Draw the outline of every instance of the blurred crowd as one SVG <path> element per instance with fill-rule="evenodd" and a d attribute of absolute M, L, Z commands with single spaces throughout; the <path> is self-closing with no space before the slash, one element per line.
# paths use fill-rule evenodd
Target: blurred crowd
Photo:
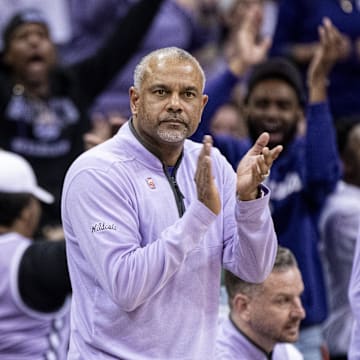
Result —
<path fill-rule="evenodd" d="M 36 337 L 48 337 L 51 344 L 46 359 L 64 359 L 57 351 L 67 345 L 71 285 L 67 268 L 60 208 L 64 177 L 70 165 L 80 154 L 112 137 L 130 118 L 129 94 L 135 67 L 146 54 L 158 48 L 176 47 L 186 50 L 198 60 L 206 75 L 205 94 L 210 95 L 199 128 L 191 139 L 201 142 L 205 134 L 212 135 L 214 144 L 234 168 L 262 132 L 270 133 L 269 148 L 281 144 L 284 148 L 264 182 L 271 191 L 270 207 L 279 244 L 293 253 L 295 259 L 288 267 L 299 269 L 294 290 L 297 315 L 295 320 L 271 325 L 272 305 L 265 303 L 257 307 L 258 315 L 273 332 L 271 343 L 294 343 L 296 355 L 285 355 L 285 349 L 274 352 L 273 359 L 335 360 L 360 358 L 360 339 L 356 330 L 360 315 L 360 297 L 356 291 L 359 279 L 352 275 L 359 231 L 360 193 L 360 1 L 350 0 L 70 0 L 2 0 L 0 9 L 0 149 L 15 154 L 13 161 L 0 151 L 0 213 L 9 212 L 9 216 L 0 216 L 0 269 L 13 280 L 0 280 L 0 339 L 9 337 L 9 344 L 0 340 L 0 358 L 10 360 L 18 339 L 30 338 L 30 328 L 42 328 Z M 226 336 L 235 336 L 229 329 L 234 326 L 252 342 L 262 347 L 268 334 L 257 335 L 244 314 L 250 291 L 245 283 L 238 293 L 231 289 L 235 280 L 227 272 L 219 299 L 219 323 L 221 327 L 221 346 L 226 346 Z M 22 178 L 13 179 L 6 175 L 19 154 L 31 166 L 22 175 L 36 177 L 31 186 Z M 10 199 L 9 194 L 17 193 L 16 181 L 29 190 L 41 203 L 42 212 L 27 198 Z M 23 310 L 32 320 L 24 331 L 17 321 L 8 321 L 8 310 L 14 313 Z M 30 227 L 13 227 L 13 221 L 18 222 L 24 209 L 29 209 L 30 218 L 36 211 L 37 221 Z M 17 240 L 16 246 L 10 246 L 7 240 L 10 232 L 18 232 L 31 242 Z M 298 336 L 280 336 L 292 323 Z M 24 345 L 18 352 L 25 359 L 35 358 Z M 17 287 L 15 305 L 10 306 L 12 287 Z M 278 272 L 275 266 L 271 284 L 276 288 Z M 20 268 L 17 282 L 12 274 L 12 267 Z M 48 197 L 32 192 L 38 185 Z M 47 345 L 35 344 L 36 351 L 43 351 Z M 273 354 L 273 346 L 264 346 L 263 351 Z M 239 360 L 246 346 L 239 346 Z M 229 321 L 229 313 L 240 321 Z M 16 265 L 12 264 L 10 254 L 14 254 Z M 255 319 L 256 326 L 261 326 L 259 319 Z"/>

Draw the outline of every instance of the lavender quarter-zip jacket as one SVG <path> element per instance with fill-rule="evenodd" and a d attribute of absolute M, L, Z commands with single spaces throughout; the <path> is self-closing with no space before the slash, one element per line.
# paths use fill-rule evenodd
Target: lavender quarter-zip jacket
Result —
<path fill-rule="evenodd" d="M 177 184 L 184 197 L 185 213 L 180 217 L 171 183 L 160 160 L 145 148 L 133 134 L 128 121 L 113 138 L 81 155 L 69 169 L 63 188 L 62 213 L 66 241 L 68 261 L 73 290 L 71 317 L 71 333 L 69 359 L 135 359 L 198 360 L 214 358 L 221 271 L 222 266 L 248 281 L 262 282 L 272 269 L 277 246 L 277 240 L 268 206 L 269 190 L 265 188 L 265 196 L 257 200 L 242 202 L 236 199 L 236 173 L 216 148 L 212 149 L 212 170 L 221 199 L 222 209 L 218 217 L 198 200 L 194 177 L 201 145 L 186 139 L 182 159 L 176 174 Z"/>

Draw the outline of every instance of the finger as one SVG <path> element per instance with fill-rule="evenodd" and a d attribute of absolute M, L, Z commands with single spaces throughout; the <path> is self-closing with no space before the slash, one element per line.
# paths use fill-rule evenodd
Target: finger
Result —
<path fill-rule="evenodd" d="M 270 172 L 269 167 L 265 164 L 264 159 L 262 155 L 260 155 L 258 159 L 259 159 L 256 163 L 252 168 L 252 175 L 255 181 L 255 186 L 256 186 L 266 179 L 269 176 Z"/>
<path fill-rule="evenodd" d="M 258 45 L 262 53 L 266 54 L 270 48 L 272 44 L 272 40 L 271 37 L 268 36 L 263 38 L 259 45 Z"/>
<path fill-rule="evenodd" d="M 203 139 L 203 143 L 207 142 L 205 143 L 210 142 L 212 145 L 213 139 L 212 141 L 212 136 L 210 135 L 204 135 Z"/>
<path fill-rule="evenodd" d="M 128 120 L 120 116 L 113 116 L 109 119 L 109 123 L 112 128 L 113 129 L 117 128 L 118 129 Z"/>
<path fill-rule="evenodd" d="M 268 147 L 264 147 L 262 153 L 262 155 L 264 159 L 265 164 L 268 166 L 270 166 L 272 162 L 272 159 L 270 149 Z"/>
<path fill-rule="evenodd" d="M 205 152 L 206 155 L 210 155 L 210 152 L 213 144 L 213 140 L 211 136 L 209 135 L 205 135 L 203 139 L 204 148 Z"/>
<path fill-rule="evenodd" d="M 332 24 L 331 20 L 329 18 L 325 17 L 323 20 L 322 26 L 321 27 L 323 30 L 325 36 L 327 40 L 331 39 L 333 37 L 335 28 L 334 27 Z"/>
<path fill-rule="evenodd" d="M 324 23 L 323 25 L 319 27 L 319 40 L 323 47 L 329 46 L 329 44 L 331 44 L 333 36 L 331 32 L 330 24 L 327 22 L 325 18 Z"/>
<path fill-rule="evenodd" d="M 319 39 L 322 46 L 326 43 L 326 37 L 325 30 L 323 26 L 319 26 L 318 29 Z"/>
<path fill-rule="evenodd" d="M 334 26 L 329 18 L 324 18 L 323 24 L 325 25 L 323 27 L 324 31 L 324 35 L 326 39 L 327 42 L 332 42 L 330 43 L 335 44 L 343 40 L 343 37 L 337 27 Z"/>
<path fill-rule="evenodd" d="M 208 155 L 209 149 L 209 147 L 210 146 L 206 145 L 212 142 L 211 136 L 205 135 L 203 139 L 203 145 L 198 158 L 198 163 L 201 162 L 204 157 L 204 156 Z"/>
<path fill-rule="evenodd" d="M 203 139 L 203 147 L 200 154 L 202 157 L 207 155 L 209 156 L 211 151 L 212 143 L 213 143 L 212 138 L 210 135 L 205 135 Z"/>
<path fill-rule="evenodd" d="M 257 156 L 256 161 L 257 166 L 257 170 L 260 176 L 261 176 L 267 173 L 269 169 L 269 165 L 267 165 L 265 157 L 263 154 L 261 154 Z"/>
<path fill-rule="evenodd" d="M 325 34 L 326 42 L 331 45 L 335 43 L 337 38 L 336 33 L 334 27 L 330 24 L 329 26 L 325 27 Z"/>
<path fill-rule="evenodd" d="M 253 31 L 256 14 L 256 8 L 250 6 L 247 11 L 246 16 L 245 16 L 241 25 L 242 30 L 243 29 L 250 34 L 254 34 L 254 31 Z"/>
<path fill-rule="evenodd" d="M 253 155 L 258 155 L 262 154 L 262 151 L 265 146 L 267 146 L 268 143 L 270 138 L 269 134 L 267 132 L 263 132 L 258 138 L 255 143 L 248 152 L 248 154 Z"/>
<path fill-rule="evenodd" d="M 283 149 L 282 145 L 277 146 L 271 150 L 267 147 L 263 148 L 263 152 L 258 161 L 258 169 L 261 175 L 261 176 L 266 177 L 270 174 L 270 169 L 273 163 L 278 157 Z"/>
<path fill-rule="evenodd" d="M 88 149 L 97 145 L 103 142 L 104 140 L 105 139 L 101 137 L 96 134 L 92 133 L 87 133 L 83 135 L 83 140 L 87 149 Z"/>
<path fill-rule="evenodd" d="M 272 165 L 273 161 L 275 161 L 283 150 L 283 146 L 281 145 L 279 145 L 269 151 L 269 158 L 271 158 L 271 164 L 269 165 Z"/>
<path fill-rule="evenodd" d="M 198 158 L 197 168 L 195 174 L 195 180 L 197 183 L 201 181 L 203 174 L 203 169 L 205 160 L 207 156 L 209 157 L 211 152 L 212 142 L 212 137 L 208 135 L 205 135 L 203 139 L 203 145 Z"/>
<path fill-rule="evenodd" d="M 323 26 L 328 29 L 332 27 L 332 21 L 329 19 L 331 18 L 325 17 L 323 19 Z"/>
<path fill-rule="evenodd" d="M 206 200 L 207 194 L 209 190 L 210 183 L 211 177 L 211 164 L 210 157 L 206 156 L 205 156 L 202 162 L 199 167 L 198 171 L 197 186 L 198 198 L 201 202 L 202 201 Z"/>

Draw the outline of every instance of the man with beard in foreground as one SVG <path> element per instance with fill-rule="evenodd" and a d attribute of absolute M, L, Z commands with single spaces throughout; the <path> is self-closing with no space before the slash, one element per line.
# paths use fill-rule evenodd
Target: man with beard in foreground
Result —
<path fill-rule="evenodd" d="M 184 50 L 172 47 L 152 52 L 137 65 L 134 75 L 134 85 L 130 89 L 130 102 L 132 118 L 123 125 L 115 136 L 81 155 L 72 165 L 65 178 L 62 200 L 62 213 L 70 275 L 73 287 L 69 360 L 94 359 L 189 360 L 214 358 L 221 271 L 223 267 L 251 282 L 262 282 L 271 272 L 276 255 L 277 241 L 268 205 L 268 189 L 260 185 L 269 173 L 272 164 L 282 150 L 282 145 L 268 150 L 269 134 L 263 132 L 240 163 L 236 173 L 217 149 L 213 148 L 211 136 L 205 136 L 202 144 L 188 140 L 198 126 L 207 97 L 204 93 L 205 75 L 197 60 Z"/>

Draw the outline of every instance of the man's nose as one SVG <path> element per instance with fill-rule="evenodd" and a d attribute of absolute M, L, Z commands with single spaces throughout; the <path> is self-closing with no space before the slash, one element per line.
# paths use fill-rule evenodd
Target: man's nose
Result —
<path fill-rule="evenodd" d="M 293 317 L 298 317 L 296 318 L 304 319 L 306 315 L 305 309 L 304 309 L 300 298 L 299 298 L 295 300 L 294 303 L 291 313 Z"/>
<path fill-rule="evenodd" d="M 28 43 L 32 45 L 36 45 L 40 42 L 41 36 L 35 33 L 30 33 L 27 38 Z"/>
<path fill-rule="evenodd" d="M 180 96 L 178 93 L 172 93 L 170 97 L 169 96 L 168 109 L 170 111 L 177 112 L 182 111 L 182 108 Z"/>
<path fill-rule="evenodd" d="M 268 107 L 267 109 L 267 113 L 268 117 L 273 118 L 278 118 L 279 116 L 279 108 L 275 103 L 271 103 Z"/>

